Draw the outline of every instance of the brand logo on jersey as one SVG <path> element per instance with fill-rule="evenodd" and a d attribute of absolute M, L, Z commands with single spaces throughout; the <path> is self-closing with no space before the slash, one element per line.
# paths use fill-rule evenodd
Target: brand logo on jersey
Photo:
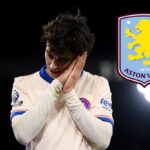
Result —
<path fill-rule="evenodd" d="M 150 37 L 149 39 L 150 31 L 150 14 L 134 14 L 132 15 L 128 15 L 119 17 L 118 20 L 118 71 L 120 76 L 130 81 L 138 83 L 145 87 L 146 86 L 150 83 Z"/>
<path fill-rule="evenodd" d="M 21 106 L 23 103 L 23 101 L 18 100 L 19 98 L 19 92 L 18 94 L 17 90 L 13 90 L 12 95 L 12 100 L 11 105 L 14 106 Z"/>
<path fill-rule="evenodd" d="M 103 100 L 100 100 L 100 105 L 101 103 L 102 107 L 110 111 L 113 109 L 111 109 L 112 107 L 112 103 L 105 99 L 101 99 Z"/>
<path fill-rule="evenodd" d="M 91 108 L 91 104 L 90 103 L 87 99 L 83 98 L 80 98 L 81 101 L 84 105 L 87 110 L 89 110 Z"/>

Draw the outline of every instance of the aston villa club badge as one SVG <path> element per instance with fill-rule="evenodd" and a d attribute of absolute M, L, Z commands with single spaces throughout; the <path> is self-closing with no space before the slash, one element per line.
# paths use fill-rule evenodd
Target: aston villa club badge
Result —
<path fill-rule="evenodd" d="M 134 15 L 130 15 L 122 16 L 118 17 L 118 63 L 117 61 L 118 68 L 117 68 L 120 75 L 121 76 L 126 79 L 133 82 L 138 83 L 145 87 L 146 86 L 150 83 L 150 14 L 132 14 Z"/>

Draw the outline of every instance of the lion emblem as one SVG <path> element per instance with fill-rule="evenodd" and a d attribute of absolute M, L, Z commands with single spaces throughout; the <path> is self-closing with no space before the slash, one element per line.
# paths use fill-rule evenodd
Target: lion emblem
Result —
<path fill-rule="evenodd" d="M 128 49 L 133 50 L 137 53 L 134 55 L 130 54 L 128 55 L 128 59 L 131 61 L 137 60 L 144 59 L 143 61 L 143 65 L 147 66 L 150 65 L 150 20 L 142 19 L 133 27 L 136 29 L 137 34 L 132 33 L 129 28 L 126 28 L 125 31 L 125 35 L 128 37 L 130 37 L 134 39 L 134 41 L 133 42 L 129 42 L 127 45 Z"/>

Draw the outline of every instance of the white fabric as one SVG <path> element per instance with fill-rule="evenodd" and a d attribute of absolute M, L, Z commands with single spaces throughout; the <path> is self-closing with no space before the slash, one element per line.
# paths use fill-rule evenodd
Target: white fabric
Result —
<path fill-rule="evenodd" d="M 54 102 L 57 100 L 59 95 L 60 95 L 62 87 L 62 84 L 57 80 L 53 80 L 52 84 L 49 85 L 45 91 L 44 90 L 43 96 L 34 107 L 32 110 L 26 112 L 22 115 L 13 116 L 15 117 L 12 120 L 12 124 L 13 130 L 15 134 L 16 139 L 22 144 L 25 145 L 29 143 L 40 131 L 43 127 L 46 121 L 47 117 L 51 110 L 54 106 Z"/>
<path fill-rule="evenodd" d="M 75 93 L 68 93 L 64 95 L 60 93 L 62 86 L 59 81 L 55 80 L 51 83 L 49 83 L 40 76 L 39 72 L 26 76 L 16 78 L 13 85 L 12 100 L 12 110 L 11 108 L 12 124 L 13 130 L 16 138 L 19 142 L 25 145 L 27 150 L 67 150 L 96 150 L 98 146 L 101 149 L 105 149 L 109 145 L 112 134 L 112 127 L 110 123 L 106 121 L 99 120 L 97 117 L 102 117 L 109 120 L 113 121 L 111 105 L 111 94 L 108 82 L 105 78 L 98 76 L 93 75 L 85 71 L 84 71 L 82 76 L 77 83 L 75 87 Z M 15 113 L 20 113 L 22 112 L 26 112 L 19 115 L 15 115 Z"/>
<path fill-rule="evenodd" d="M 109 145 L 112 134 L 112 126 L 110 123 L 102 121 L 94 116 L 89 112 L 84 107 L 79 99 L 78 95 L 76 93 L 74 89 L 72 92 L 65 94 L 64 95 L 64 100 L 65 100 L 71 114 L 73 119 L 74 119 L 81 132 L 85 135 L 84 136 L 92 142 L 96 144 L 98 148 L 104 149 L 108 147 Z"/>

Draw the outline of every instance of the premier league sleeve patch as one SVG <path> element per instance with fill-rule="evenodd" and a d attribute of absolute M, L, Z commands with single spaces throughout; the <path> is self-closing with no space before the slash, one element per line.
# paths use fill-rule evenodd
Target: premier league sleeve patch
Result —
<path fill-rule="evenodd" d="M 23 103 L 23 101 L 19 100 L 19 93 L 15 88 L 12 92 L 12 100 L 11 105 L 14 106 L 21 106 Z"/>

